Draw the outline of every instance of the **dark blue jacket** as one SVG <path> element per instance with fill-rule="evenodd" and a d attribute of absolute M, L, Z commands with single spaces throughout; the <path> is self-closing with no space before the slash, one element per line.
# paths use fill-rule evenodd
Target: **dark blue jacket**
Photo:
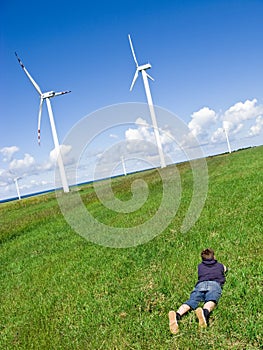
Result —
<path fill-rule="evenodd" d="M 223 286 L 225 282 L 225 278 L 224 265 L 218 262 L 214 259 L 207 259 L 202 261 L 203 262 L 198 265 L 198 280 L 197 284 L 204 281 L 214 281 L 218 282 L 221 286 L 222 287 Z"/>

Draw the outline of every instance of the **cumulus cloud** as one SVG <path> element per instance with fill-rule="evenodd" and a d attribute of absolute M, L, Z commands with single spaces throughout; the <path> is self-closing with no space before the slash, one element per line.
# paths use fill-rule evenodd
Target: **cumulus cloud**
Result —
<path fill-rule="evenodd" d="M 225 135 L 224 128 L 221 127 L 219 128 L 215 131 L 213 132 L 211 137 L 211 141 L 213 144 L 224 141 L 225 139 Z"/>
<path fill-rule="evenodd" d="M 150 126 L 149 125 L 145 120 L 140 117 L 135 120 L 136 128 L 129 128 L 125 133 L 125 137 L 127 141 L 142 140 L 148 141 L 149 142 L 153 142 L 154 138 L 154 134 L 152 130 L 150 130 Z"/>
<path fill-rule="evenodd" d="M 72 146 L 68 145 L 60 145 L 60 150 L 63 160 L 65 164 L 71 161 L 69 154 L 72 148 Z M 50 160 L 54 165 L 56 162 L 57 158 L 57 154 L 55 149 L 53 149 L 50 153 Z"/>
<path fill-rule="evenodd" d="M 222 120 L 228 122 L 228 130 L 232 132 L 233 133 L 237 133 L 243 129 L 245 121 L 253 119 L 260 115 L 263 111 L 263 106 L 257 104 L 257 99 L 252 99 L 254 100 L 247 100 L 244 102 L 239 102 L 230 107 L 222 116 Z"/>
<path fill-rule="evenodd" d="M 252 99 L 254 100 L 247 100 L 244 102 L 239 102 L 230 107 L 224 114 L 224 120 L 227 120 L 234 123 L 238 123 L 242 121 L 254 118 L 256 115 L 262 111 L 262 106 L 258 106 L 257 103 L 257 99 Z"/>
<path fill-rule="evenodd" d="M 191 120 L 188 124 L 188 126 L 191 132 L 195 137 L 207 135 L 207 131 L 210 127 L 216 123 L 217 119 L 217 115 L 215 111 L 207 107 L 204 107 L 198 111 L 193 113 L 191 116 Z"/>
<path fill-rule="evenodd" d="M 249 134 L 250 136 L 254 136 L 259 135 L 261 131 L 263 128 L 263 119 L 262 115 L 261 115 L 256 118 L 256 122 L 255 125 L 251 126 L 250 131 L 249 129 Z"/>
<path fill-rule="evenodd" d="M 8 169 L 0 169 L 0 186 L 5 186 L 9 184 L 13 183 L 14 177 L 19 176 L 23 177 L 33 175 L 38 175 L 41 173 L 54 169 L 56 161 L 56 153 L 54 149 L 50 152 L 48 161 L 41 164 L 37 163 L 32 155 L 26 153 L 23 158 L 16 159 L 12 159 L 14 153 L 18 151 L 18 147 L 12 146 L 14 147 L 6 147 L 1 150 L 1 153 L 5 155 L 6 163 L 8 158 L 11 159 L 7 168 Z M 70 156 L 70 152 L 72 147 L 68 145 L 61 145 L 61 151 L 63 159 L 65 165 L 72 163 L 72 157 Z M 43 186 L 47 184 L 42 181 L 38 183 L 39 186 Z M 36 186 L 38 184 L 30 183 L 29 187 L 32 186 Z"/>
<path fill-rule="evenodd" d="M 127 128 L 124 134 L 125 135 L 125 139 L 108 149 L 109 152 L 104 153 L 104 152 L 97 153 L 96 156 L 99 166 L 98 168 L 102 177 L 102 171 L 109 173 L 108 169 L 121 165 L 121 161 L 122 157 L 132 160 L 129 165 L 137 163 L 139 169 L 143 162 L 151 164 L 159 164 L 159 158 L 154 129 L 147 121 L 140 117 L 138 117 L 132 127 Z M 159 129 L 160 138 L 163 149 L 174 141 L 168 128 L 165 130 Z"/>
<path fill-rule="evenodd" d="M 64 165 L 68 165 L 73 163 L 73 158 L 72 158 L 70 153 L 72 149 L 72 146 L 68 145 L 60 145 L 60 151 L 63 159 L 63 163 Z M 55 166 L 57 161 L 57 154 L 55 148 L 54 149 L 50 151 L 49 158 L 41 167 L 44 170 L 49 170 L 54 169 Z"/>
<path fill-rule="evenodd" d="M 13 186 L 10 185 L 14 185 L 14 180 L 16 177 L 27 176 L 33 174 L 31 173 L 36 173 L 37 166 L 34 158 L 30 154 L 26 153 L 23 158 L 19 159 L 12 159 L 11 161 L 5 169 L 0 169 L 0 187 L 2 187 L 2 190 L 7 191 Z M 8 153 L 11 154 L 12 152 Z"/>
<path fill-rule="evenodd" d="M 20 189 L 23 190 L 29 190 L 33 188 L 39 189 L 39 187 L 42 188 L 47 185 L 52 185 L 54 184 L 44 180 L 36 180 L 34 179 L 22 184 L 20 184 Z"/>
<path fill-rule="evenodd" d="M 147 152 L 149 157 L 157 155 L 157 151 L 155 131 L 154 131 L 153 127 L 140 117 L 135 120 L 136 128 L 129 128 L 125 133 L 125 139 L 127 142 L 127 149 L 129 152 L 140 153 L 140 152 L 146 154 Z M 160 142 L 161 142 L 163 148 L 169 147 L 168 146 L 175 141 L 174 140 L 169 129 L 165 130 L 159 129 Z"/>
<path fill-rule="evenodd" d="M 30 154 L 26 153 L 23 159 L 14 159 L 10 162 L 9 167 L 10 170 L 13 171 L 18 171 L 19 173 L 26 172 L 27 172 L 34 169 L 36 164 L 34 157 L 33 158 Z"/>
<path fill-rule="evenodd" d="M 224 141 L 226 137 L 224 132 L 226 131 L 228 135 L 234 139 L 237 137 L 236 135 L 243 132 L 245 138 L 245 128 L 247 128 L 247 122 L 250 120 L 256 119 L 256 123 L 250 128 L 249 133 L 251 137 L 259 134 L 262 128 L 262 124 L 261 115 L 263 112 L 263 106 L 258 104 L 257 98 L 251 100 L 247 100 L 244 102 L 237 102 L 223 113 L 221 115 L 218 119 L 222 123 L 211 135 L 210 141 L 214 144 L 215 143 Z"/>
<path fill-rule="evenodd" d="M 0 182 L 1 192 L 3 196 L 7 195 L 10 191 L 10 196 L 14 188 L 14 181 L 15 177 L 22 177 L 22 179 L 26 179 L 28 180 L 21 185 L 21 189 L 28 191 L 37 191 L 40 189 L 49 188 L 54 185 L 51 181 L 46 182 L 45 178 L 49 176 L 47 171 L 53 170 L 55 166 L 56 160 L 56 155 L 55 150 L 51 150 L 48 161 L 41 163 L 37 163 L 33 156 L 26 152 L 23 157 L 15 158 L 13 154 L 19 150 L 15 145 L 11 147 L 5 147 L 0 150 L 4 157 L 5 163 L 4 169 L 0 168 Z M 64 165 L 72 164 L 73 160 L 73 156 L 71 155 L 71 151 L 72 147 L 68 145 L 62 145 L 60 146 L 63 159 Z M 32 176 L 36 178 L 34 179 L 30 181 L 30 177 L 32 179 Z"/>
<path fill-rule="evenodd" d="M 125 139 L 127 142 L 127 150 L 130 152 L 147 152 L 147 151 L 151 153 L 152 145 L 153 144 L 155 144 L 155 138 L 153 130 L 150 126 L 145 120 L 141 118 L 137 118 L 135 123 L 137 127 L 133 128 L 129 128 L 125 133 Z M 140 141 L 144 141 L 145 142 L 140 142 Z"/>
<path fill-rule="evenodd" d="M 13 182 L 13 179 L 14 177 L 8 170 L 4 169 L 0 169 L 0 187 L 3 187 L 8 185 L 9 184 Z"/>
<path fill-rule="evenodd" d="M 135 122 L 136 128 L 129 128 L 125 133 L 125 138 L 127 141 L 136 140 L 141 140 L 156 144 L 156 142 L 155 135 L 153 127 L 140 117 L 138 118 L 137 118 Z M 162 145 L 164 145 L 173 142 L 173 138 L 169 129 L 165 130 L 163 130 L 159 128 L 159 132 L 160 138 Z"/>
<path fill-rule="evenodd" d="M 226 129 L 224 130 L 229 131 L 231 125 L 229 121 L 225 120 L 223 122 L 223 129 Z"/>
<path fill-rule="evenodd" d="M 9 162 L 12 158 L 14 154 L 15 153 L 19 151 L 19 148 L 16 146 L 12 146 L 8 147 L 2 147 L 4 148 L 0 149 L 0 153 L 4 154 L 3 155 L 3 161 L 5 162 Z"/>

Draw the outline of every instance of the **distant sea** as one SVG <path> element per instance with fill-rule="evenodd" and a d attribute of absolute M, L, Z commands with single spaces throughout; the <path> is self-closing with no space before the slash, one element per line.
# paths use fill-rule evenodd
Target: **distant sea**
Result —
<path fill-rule="evenodd" d="M 40 195 L 49 193 L 54 192 L 58 190 L 62 190 L 62 186 L 61 188 L 55 188 L 38 192 L 26 194 L 19 197 L 22 199 Z M 77 186 L 86 185 L 95 182 L 102 181 L 108 178 L 100 178 L 102 179 L 88 181 L 79 183 L 78 184 L 70 185 L 70 188 L 79 187 Z M 0 204 L 12 201 L 19 200 L 18 196 L 16 196 L 14 197 L 8 198 L 0 200 Z M 110 178 L 114 178 L 119 177 L 124 175 L 121 174 L 119 175 L 113 176 Z"/>
<path fill-rule="evenodd" d="M 23 195 L 20 196 L 21 199 L 35 196 L 48 193 L 53 192 L 55 192 L 55 189 L 49 189 L 51 190 L 47 190 L 39 192 Z M 18 199 L 17 195 L 16 197 L 8 198 L 1 200 L 0 198 L 0 203 L 10 202 L 11 201 L 18 200 Z"/>

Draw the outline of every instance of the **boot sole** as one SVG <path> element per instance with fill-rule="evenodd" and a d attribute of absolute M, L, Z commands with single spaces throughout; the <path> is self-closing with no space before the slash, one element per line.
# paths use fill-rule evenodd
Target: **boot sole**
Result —
<path fill-rule="evenodd" d="M 178 324 L 177 322 L 176 315 L 175 311 L 169 311 L 168 318 L 169 316 L 169 324 L 170 332 L 173 334 L 177 334 L 179 330 Z"/>
<path fill-rule="evenodd" d="M 205 317 L 203 313 L 203 309 L 201 308 L 197 308 L 195 312 L 197 317 L 199 321 L 199 326 L 203 328 L 207 327 L 207 323 Z"/>

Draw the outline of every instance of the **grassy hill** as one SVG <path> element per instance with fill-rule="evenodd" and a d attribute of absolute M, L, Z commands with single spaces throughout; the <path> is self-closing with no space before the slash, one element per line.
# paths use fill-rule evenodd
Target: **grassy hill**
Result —
<path fill-rule="evenodd" d="M 147 243 L 135 247 L 119 249 L 100 246 L 87 241 L 72 230 L 61 213 L 55 194 L 49 194 L 0 205 L 0 266 L 1 275 L 0 308 L 0 349 L 41 349 L 130 350 L 215 349 L 258 349 L 263 347 L 262 285 L 263 266 L 262 229 L 263 147 L 257 147 L 228 154 L 208 158 L 209 184 L 207 199 L 199 220 L 187 233 L 180 233 L 179 229 L 190 201 L 192 190 L 191 170 L 187 163 L 177 166 L 181 176 L 182 196 L 178 212 L 165 231 Z M 197 279 L 197 265 L 200 260 L 200 250 L 209 246 L 215 250 L 217 259 L 230 268 L 222 297 L 217 308 L 212 314 L 209 328 L 200 331 L 193 312 L 182 318 L 179 335 L 170 335 L 167 314 L 171 308 L 175 309 L 187 298 Z M 139 223 L 157 210 L 162 189 L 161 181 L 156 169 L 115 179 L 112 184 L 115 195 L 123 201 L 131 198 L 130 185 L 136 178 L 143 178 L 149 185 L 148 203 L 135 213 L 117 214 L 101 205 L 90 184 L 82 187 L 79 192 L 87 208 L 98 219 L 109 225 L 123 227 Z M 169 166 L 166 171 L 172 171 L 174 166 Z"/>

